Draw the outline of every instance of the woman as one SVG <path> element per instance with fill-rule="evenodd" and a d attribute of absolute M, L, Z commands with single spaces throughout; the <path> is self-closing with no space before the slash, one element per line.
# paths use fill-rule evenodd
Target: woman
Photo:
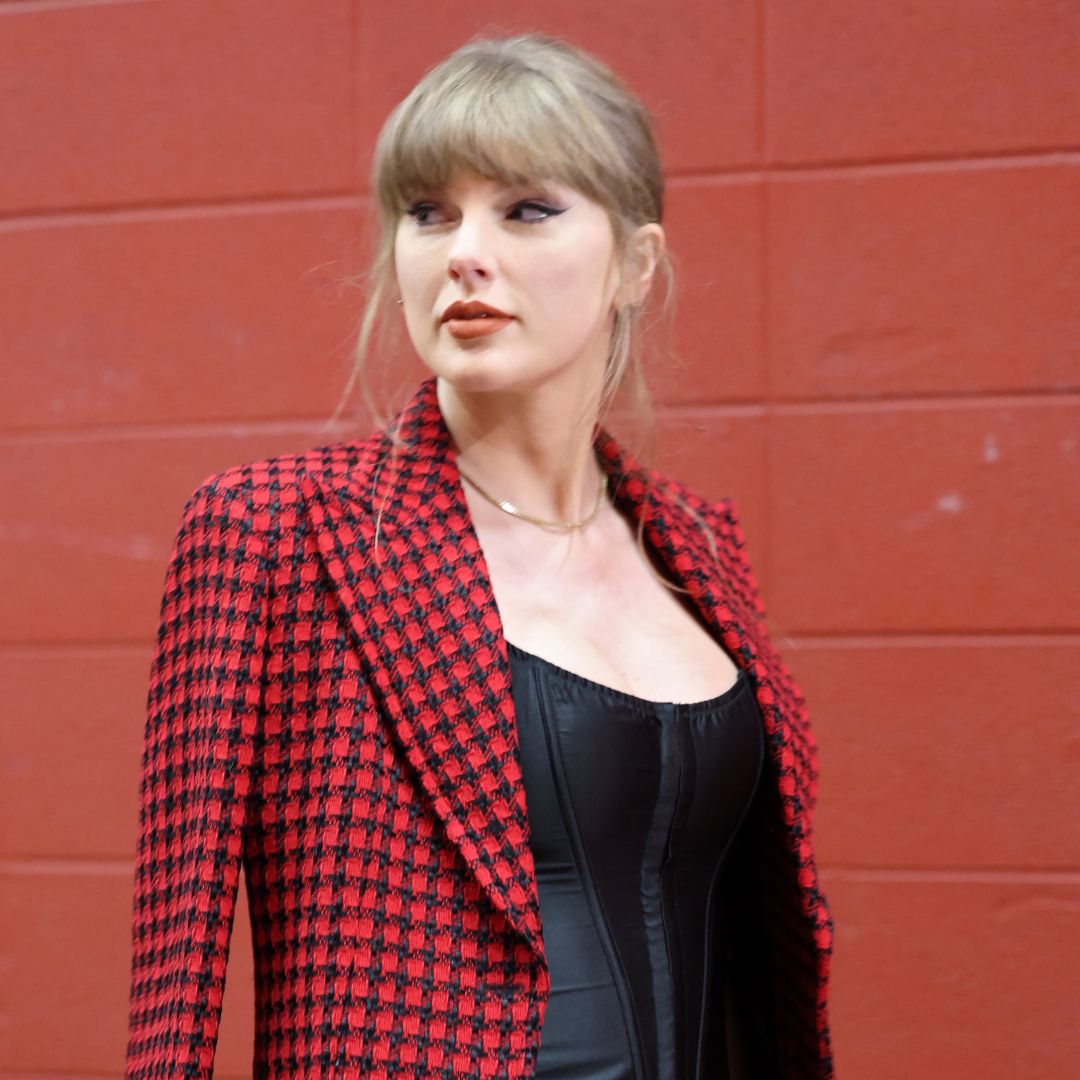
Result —
<path fill-rule="evenodd" d="M 425 77 L 385 123 L 372 173 L 382 231 L 358 353 L 362 362 L 377 312 L 401 307 L 410 340 L 430 372 L 404 408 L 375 435 L 235 467 L 205 480 L 187 503 L 168 572 L 150 689 L 142 779 L 127 1076 L 211 1076 L 239 872 L 246 873 L 256 966 L 255 1076 L 683 1077 L 831 1077 L 827 992 L 832 923 L 814 863 L 811 829 L 818 765 L 801 692 L 772 646 L 732 500 L 711 505 L 673 479 L 641 466 L 599 423 L 610 400 L 635 380 L 640 318 L 657 272 L 666 273 L 661 174 L 648 114 L 607 68 L 556 38 L 529 35 L 465 45 Z"/>

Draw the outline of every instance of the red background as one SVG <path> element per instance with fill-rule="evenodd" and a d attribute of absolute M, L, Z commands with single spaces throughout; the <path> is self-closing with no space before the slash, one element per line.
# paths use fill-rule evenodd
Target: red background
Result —
<path fill-rule="evenodd" d="M 235 463 L 364 433 L 362 420 L 323 429 L 343 387 L 361 294 L 337 283 L 363 266 L 369 154 L 382 119 L 425 69 L 478 31 L 552 31 L 598 54 L 628 80 L 658 117 L 669 182 L 668 238 L 681 265 L 680 377 L 658 376 L 664 466 L 712 497 L 737 497 L 777 643 L 805 691 L 821 749 L 817 855 L 837 927 L 831 1012 L 840 1080 L 1080 1076 L 1080 685 L 1078 536 L 1080 497 L 1080 5 L 1009 0 L 622 2 L 472 3 L 190 0 L 184 3 L 8 3 L 0 7 L 0 438 L 3 727 L 0 731 L 0 1077 L 99 1077 L 120 1073 L 126 1030 L 136 792 L 148 667 L 166 561 L 185 498 L 206 475 Z M 252 1016 L 250 937 L 241 896 L 222 1023 L 218 1077 L 249 1076 Z"/>

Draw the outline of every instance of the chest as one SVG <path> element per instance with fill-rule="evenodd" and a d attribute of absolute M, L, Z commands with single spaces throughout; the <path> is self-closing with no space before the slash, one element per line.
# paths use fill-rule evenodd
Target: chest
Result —
<path fill-rule="evenodd" d="M 602 533 L 589 542 L 531 543 L 497 522 L 477 528 L 505 636 L 515 645 L 589 679 L 649 700 L 689 702 L 715 697 L 735 684 L 737 665 L 713 637 L 689 598 L 664 582 L 658 558 L 637 536 L 630 523 L 611 511 Z"/>

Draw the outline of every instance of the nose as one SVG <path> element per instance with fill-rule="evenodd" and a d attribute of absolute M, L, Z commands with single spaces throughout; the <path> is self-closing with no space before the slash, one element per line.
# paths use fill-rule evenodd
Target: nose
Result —
<path fill-rule="evenodd" d="M 494 255 L 491 242 L 478 218 L 463 217 L 461 223 L 456 231 L 448 256 L 448 273 L 451 279 L 458 282 L 481 283 L 492 278 L 494 269 Z"/>

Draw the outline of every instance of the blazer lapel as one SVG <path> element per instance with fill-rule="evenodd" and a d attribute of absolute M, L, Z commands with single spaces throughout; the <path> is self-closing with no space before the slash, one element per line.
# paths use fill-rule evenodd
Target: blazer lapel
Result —
<path fill-rule="evenodd" d="M 472 523 L 457 467 L 453 445 L 439 408 L 434 376 L 426 378 L 397 419 L 401 446 L 393 462 L 386 432 L 359 443 L 338 444 L 339 455 L 322 456 L 320 471 L 302 476 L 301 484 L 317 543 L 367 676 L 392 733 L 481 888 L 542 962 L 540 911 L 520 767 L 507 646 L 483 553 Z M 601 464 L 609 474 L 613 499 L 629 512 L 634 523 L 645 517 L 644 535 L 737 663 L 747 668 L 757 652 L 751 615 L 720 573 L 691 516 L 643 480 L 637 466 L 606 431 L 599 427 L 593 442 Z"/>

